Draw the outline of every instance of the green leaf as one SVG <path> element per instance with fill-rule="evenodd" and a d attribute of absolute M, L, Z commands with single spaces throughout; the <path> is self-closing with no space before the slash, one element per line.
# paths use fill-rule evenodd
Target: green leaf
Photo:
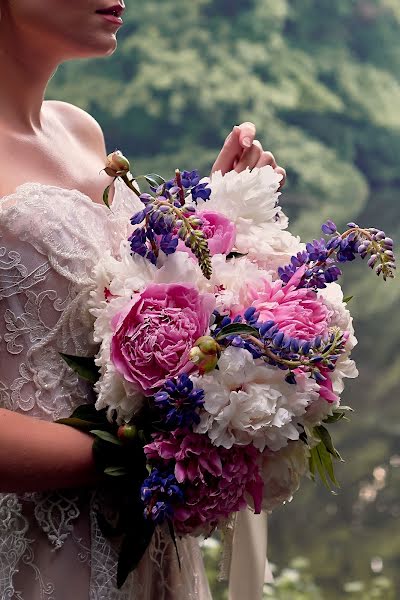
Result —
<path fill-rule="evenodd" d="M 345 406 L 339 408 L 334 410 L 332 415 L 331 415 L 325 418 L 323 422 L 327 424 L 336 423 L 343 419 L 344 419 L 348 420 L 346 416 L 347 412 L 354 412 L 352 408 Z"/>
<path fill-rule="evenodd" d="M 313 481 L 315 481 L 316 470 L 315 453 L 312 451 L 314 450 L 313 448 L 310 452 L 309 464 L 310 474 Z"/>
<path fill-rule="evenodd" d="M 110 185 L 106 187 L 103 193 L 103 201 L 106 206 L 110 209 L 109 198 L 109 194 L 112 183 Z"/>
<path fill-rule="evenodd" d="M 235 323 L 222 328 L 215 339 L 218 341 L 223 339 L 231 335 L 238 335 L 243 334 L 252 335 L 259 338 L 259 333 L 257 329 L 248 325 L 239 323 L 235 324 Z"/>
<path fill-rule="evenodd" d="M 125 531 L 124 523 L 119 519 L 116 525 L 109 522 L 104 515 L 97 511 L 96 516 L 99 527 L 104 537 L 108 538 L 110 537 L 114 537 L 123 535 Z"/>
<path fill-rule="evenodd" d="M 117 580 L 117 586 L 119 590 L 123 585 L 130 572 L 136 568 L 148 547 L 154 533 L 154 527 L 153 523 L 145 518 L 143 514 L 136 519 L 132 531 L 125 536 L 122 542 L 118 561 Z"/>
<path fill-rule="evenodd" d="M 320 477 L 326 488 L 330 491 L 331 491 L 331 489 L 328 483 L 324 467 L 321 461 L 320 455 L 318 451 L 318 447 L 319 446 L 315 447 L 311 450 L 311 454 L 314 464 L 314 474 L 317 470 L 318 472 Z"/>
<path fill-rule="evenodd" d="M 127 472 L 125 468 L 121 466 L 109 466 L 111 467 L 107 467 L 104 471 L 104 474 L 115 477 L 119 477 L 127 475 Z"/>
<path fill-rule="evenodd" d="M 344 462 L 341 456 L 334 446 L 329 432 L 325 427 L 321 426 L 314 427 L 314 431 L 324 445 L 328 452 L 337 459 Z"/>
<path fill-rule="evenodd" d="M 323 443 L 322 443 L 317 446 L 317 449 L 322 465 L 329 477 L 329 478 L 334 485 L 339 488 L 340 486 L 335 476 L 334 472 L 334 468 L 332 459 L 332 455 L 328 451 Z"/>
<path fill-rule="evenodd" d="M 241 253 L 233 251 L 226 256 L 226 260 L 230 260 L 234 258 L 240 258 L 248 255 L 246 254 L 248 253 Z"/>
<path fill-rule="evenodd" d="M 344 298 L 343 301 L 344 303 L 348 304 L 354 297 L 355 296 L 348 296 Z"/>
<path fill-rule="evenodd" d="M 107 431 L 97 430 L 91 430 L 90 433 L 91 433 L 102 440 L 111 443 L 115 445 L 122 446 L 122 444 L 118 437 Z"/>
<path fill-rule="evenodd" d="M 151 174 L 144 175 L 145 180 L 146 180 L 149 185 L 156 188 L 159 186 L 164 184 L 165 182 L 164 178 L 159 175 L 155 173 L 151 173 Z"/>
<path fill-rule="evenodd" d="M 55 422 L 57 423 L 70 426 L 84 432 L 90 433 L 92 429 L 96 427 L 100 424 L 98 422 L 88 421 L 76 418 L 70 417 L 71 418 L 60 419 Z"/>
<path fill-rule="evenodd" d="M 81 378 L 94 384 L 98 381 L 99 377 L 99 371 L 94 361 L 94 357 L 81 357 L 60 353 L 60 354 L 63 359 L 72 370 L 78 374 Z"/>
<path fill-rule="evenodd" d="M 325 486 L 330 492 L 334 493 L 327 477 L 328 476 L 330 480 L 336 487 L 340 487 L 340 486 L 335 477 L 332 459 L 332 455 L 327 450 L 324 444 L 322 442 L 318 445 L 310 450 L 310 470 L 311 476 L 315 481 L 315 474 L 317 470 L 320 477 Z"/>
<path fill-rule="evenodd" d="M 71 418 L 76 418 L 82 420 L 91 421 L 101 423 L 105 426 L 111 427 L 111 425 L 107 418 L 107 409 L 97 410 L 94 404 L 84 404 L 77 407 L 72 413 Z"/>

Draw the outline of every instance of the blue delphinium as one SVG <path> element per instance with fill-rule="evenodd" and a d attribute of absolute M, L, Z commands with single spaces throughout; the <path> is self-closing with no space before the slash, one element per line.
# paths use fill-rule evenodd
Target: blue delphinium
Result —
<path fill-rule="evenodd" d="M 183 427 L 189 427 L 200 422 L 200 417 L 198 411 L 204 404 L 204 391 L 201 389 L 195 389 L 192 381 L 186 374 L 182 374 L 177 378 L 168 380 L 160 391 L 155 394 L 153 402 L 162 415 L 163 428 L 172 430 Z"/>
<path fill-rule="evenodd" d="M 174 475 L 168 472 L 163 472 L 154 468 L 150 475 L 143 483 L 141 489 L 141 498 L 145 506 L 144 514 L 146 518 L 151 520 L 156 524 L 160 524 L 167 519 L 172 519 L 174 512 L 174 505 L 181 504 L 184 500 L 184 495 Z"/>

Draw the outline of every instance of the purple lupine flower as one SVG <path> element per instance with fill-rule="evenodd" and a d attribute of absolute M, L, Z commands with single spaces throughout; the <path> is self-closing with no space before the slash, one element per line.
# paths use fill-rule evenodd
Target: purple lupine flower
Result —
<path fill-rule="evenodd" d="M 200 181 L 200 177 L 198 172 L 197 170 L 189 171 L 185 170 L 181 172 L 182 184 L 185 189 L 189 189 L 194 187 L 198 185 Z"/>
<path fill-rule="evenodd" d="M 321 228 L 322 232 L 328 235 L 330 234 L 334 234 L 337 232 L 337 228 L 335 223 L 331 220 L 327 220 L 322 226 Z"/>
<path fill-rule="evenodd" d="M 145 506 L 144 513 L 146 518 L 153 521 L 156 524 L 160 524 L 166 519 L 172 519 L 174 512 L 174 508 L 182 503 L 184 499 L 184 495 L 173 473 L 162 471 L 156 468 L 151 473 L 141 486 L 141 499 Z"/>
<path fill-rule="evenodd" d="M 172 430 L 178 427 L 187 427 L 200 422 L 200 417 L 198 411 L 204 404 L 204 391 L 201 389 L 194 389 L 193 383 L 187 374 L 182 374 L 177 378 L 168 380 L 160 391 L 155 394 L 153 402 L 162 415 L 162 423 L 168 430 Z"/>

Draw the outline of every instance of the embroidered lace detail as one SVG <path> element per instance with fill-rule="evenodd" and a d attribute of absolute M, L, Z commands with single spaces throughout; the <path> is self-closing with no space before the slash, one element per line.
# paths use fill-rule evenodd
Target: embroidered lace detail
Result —
<path fill-rule="evenodd" d="M 94 355 L 96 349 L 92 337 L 92 317 L 86 308 L 92 285 L 91 272 L 106 247 L 117 254 L 120 239 L 126 237 L 128 218 L 135 210 L 136 197 L 120 182 L 116 182 L 116 191 L 111 212 L 104 206 L 97 205 L 78 191 L 31 183 L 19 187 L 14 194 L 0 200 L 0 406 L 44 420 L 55 420 L 69 415 L 76 406 L 89 400 L 89 387 L 75 376 L 60 357 L 60 352 L 86 356 Z M 137 571 L 129 577 L 122 590 L 116 590 L 117 550 L 101 534 L 95 516 L 95 503 L 89 512 L 86 494 L 75 491 L 71 493 L 34 494 L 18 497 L 12 494 L 0 494 L 0 600 L 110 600 L 208 600 L 210 596 L 197 543 L 192 541 L 182 542 L 181 549 L 185 572 L 180 574 L 172 543 L 157 532 L 150 550 Z"/>
<path fill-rule="evenodd" d="M 80 513 L 78 506 L 79 498 L 77 494 L 69 494 L 66 492 L 63 494 L 34 494 L 31 498 L 35 505 L 34 512 L 37 523 L 47 535 L 50 542 L 54 545 L 55 549 L 60 549 L 68 536 L 73 530 L 73 522 L 79 517 Z"/>
<path fill-rule="evenodd" d="M 132 580 L 136 575 L 131 575 L 121 590 L 116 589 L 117 570 L 118 562 L 118 553 L 117 548 L 113 547 L 104 537 L 101 531 L 98 523 L 97 514 L 100 509 L 104 511 L 105 503 L 107 502 L 107 498 L 101 494 L 96 494 L 92 501 L 90 520 L 91 518 L 92 560 L 92 579 L 90 589 L 90 600 L 130 600 L 142 598 L 142 590 L 139 584 L 135 586 L 135 596 L 131 596 Z"/>
<path fill-rule="evenodd" d="M 26 551 L 28 546 L 28 541 L 25 536 L 29 526 L 27 519 L 23 516 L 21 504 L 15 495 L 9 494 L 2 494 L 0 497 L 0 596 L 2 600 L 7 600 L 13 598 L 14 592 L 12 581 L 13 576 L 18 568 L 18 564 L 21 558 Z"/>

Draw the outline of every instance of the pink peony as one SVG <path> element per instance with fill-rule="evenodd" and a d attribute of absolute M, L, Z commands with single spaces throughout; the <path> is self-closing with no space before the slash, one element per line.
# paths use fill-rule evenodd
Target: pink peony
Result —
<path fill-rule="evenodd" d="M 114 317 L 113 322 L 114 333 L 111 344 L 111 359 L 116 369 L 126 380 L 135 384 L 147 395 L 151 395 L 168 379 L 181 373 L 187 365 L 189 353 L 197 339 L 207 333 L 211 315 L 215 305 L 214 297 L 210 294 L 200 294 L 192 285 L 178 284 L 150 284 L 141 294 L 135 294 L 128 306 Z"/>
<path fill-rule="evenodd" d="M 260 513 L 263 493 L 263 483 L 260 475 L 258 463 L 260 453 L 251 445 L 238 447 L 234 445 L 230 450 L 214 446 L 208 436 L 194 433 L 184 429 L 179 429 L 173 432 L 154 434 L 152 443 L 145 446 L 145 452 L 149 462 L 175 463 L 175 477 L 183 487 L 185 499 L 184 505 L 175 508 L 174 523 L 177 533 L 181 535 L 188 534 L 197 535 L 202 533 L 209 534 L 217 525 L 219 520 L 228 518 L 231 513 L 247 508 L 246 493 L 252 496 L 256 513 Z"/>
<path fill-rule="evenodd" d="M 286 285 L 279 281 L 271 282 L 265 279 L 263 289 L 248 287 L 247 293 L 248 305 L 256 308 L 260 313 L 259 320 L 264 322 L 270 320 L 275 321 L 281 331 L 291 337 L 309 341 L 320 335 L 327 334 L 330 315 L 330 311 L 314 290 L 302 288 L 295 289 L 304 272 L 305 266 L 297 271 Z"/>
<path fill-rule="evenodd" d="M 234 246 L 236 234 L 236 228 L 235 224 L 223 215 L 215 212 L 205 211 L 198 216 L 203 220 L 203 225 L 202 229 L 206 236 L 211 256 L 218 254 L 229 254 Z M 180 241 L 178 245 L 178 250 L 187 252 L 189 254 L 194 258 L 192 251 L 185 245 L 183 241 Z"/>

